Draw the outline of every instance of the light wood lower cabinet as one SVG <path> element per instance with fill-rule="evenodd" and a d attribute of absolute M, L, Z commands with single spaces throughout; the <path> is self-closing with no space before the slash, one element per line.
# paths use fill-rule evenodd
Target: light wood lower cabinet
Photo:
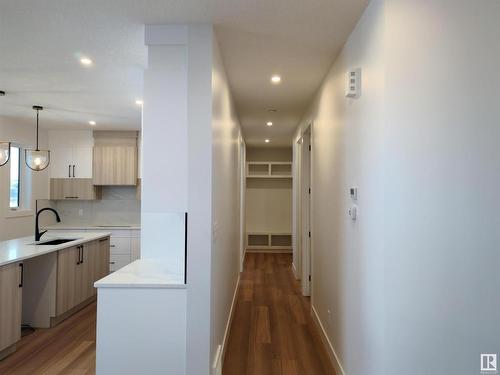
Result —
<path fill-rule="evenodd" d="M 50 200 L 97 200 L 102 198 L 102 191 L 100 187 L 94 186 L 92 178 L 51 178 L 50 183 Z"/>
<path fill-rule="evenodd" d="M 56 307 L 56 315 L 60 316 L 83 302 L 96 295 L 96 291 L 94 287 L 94 282 L 104 277 L 108 274 L 109 264 L 109 254 L 110 250 L 109 237 L 104 239 L 93 241 L 66 249 L 58 251 L 57 278 Z"/>
<path fill-rule="evenodd" d="M 97 270 L 96 281 L 103 278 L 109 274 L 110 252 L 110 237 L 103 239 L 98 241 L 98 245 L 97 260 L 98 266 Z M 97 293 L 97 291 L 94 287 L 94 293 Z"/>
<path fill-rule="evenodd" d="M 77 283 L 81 283 L 81 276 L 79 275 L 81 268 L 79 267 L 80 251 L 80 247 L 78 246 L 58 251 L 57 268 L 57 278 L 56 301 L 56 315 L 61 315 L 78 304 L 77 302 L 80 297 L 77 294 Z"/>
<path fill-rule="evenodd" d="M 13 263 L 0 267 L 0 352 L 15 344 L 21 337 L 21 323 L 22 301 L 22 263 Z"/>

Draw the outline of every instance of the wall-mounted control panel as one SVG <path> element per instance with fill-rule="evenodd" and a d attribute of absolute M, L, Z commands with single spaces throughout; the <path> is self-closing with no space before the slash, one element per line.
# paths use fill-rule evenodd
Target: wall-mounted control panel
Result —
<path fill-rule="evenodd" d="M 357 207 L 354 205 L 348 209 L 348 214 L 352 220 L 356 220 L 357 216 Z"/>
<path fill-rule="evenodd" d="M 354 222 L 357 218 L 357 207 L 354 203 L 349 207 L 348 211 L 348 215 Z M 358 188 L 357 186 L 353 186 L 349 188 L 349 193 L 350 197 L 353 202 L 356 202 L 358 198 Z"/>
<path fill-rule="evenodd" d="M 348 71 L 347 76 L 346 87 L 345 92 L 345 96 L 351 98 L 356 98 L 360 96 L 361 94 L 361 70 L 362 69 L 358 68 L 356 69 L 352 69 Z"/>
<path fill-rule="evenodd" d="M 351 187 L 350 190 L 350 195 L 351 199 L 354 199 L 352 200 L 357 201 L 358 193 L 358 188 L 356 187 Z"/>

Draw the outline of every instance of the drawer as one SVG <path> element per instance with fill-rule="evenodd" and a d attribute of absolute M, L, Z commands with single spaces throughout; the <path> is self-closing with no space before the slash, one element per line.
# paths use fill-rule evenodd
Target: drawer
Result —
<path fill-rule="evenodd" d="M 110 242 L 110 253 L 113 254 L 119 254 L 130 255 L 131 251 L 131 247 L 130 238 L 123 238 L 111 237 Z"/>
<path fill-rule="evenodd" d="M 116 255 L 112 255 L 114 254 L 110 255 L 110 263 L 109 268 L 110 272 L 113 272 L 125 266 L 131 262 L 130 257 L 130 255 L 121 255 L 123 254 Z"/>

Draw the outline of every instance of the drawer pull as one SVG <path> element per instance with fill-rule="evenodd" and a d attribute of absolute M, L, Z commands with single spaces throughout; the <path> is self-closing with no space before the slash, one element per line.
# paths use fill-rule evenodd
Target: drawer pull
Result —
<path fill-rule="evenodd" d="M 115 261 L 111 261 L 108 263 L 114 265 L 116 262 Z"/>
<path fill-rule="evenodd" d="M 116 246 L 114 245 L 110 245 L 110 247 L 114 248 Z"/>

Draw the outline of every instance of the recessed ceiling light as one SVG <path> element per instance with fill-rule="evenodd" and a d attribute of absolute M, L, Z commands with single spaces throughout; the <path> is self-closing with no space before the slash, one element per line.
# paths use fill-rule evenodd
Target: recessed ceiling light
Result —
<path fill-rule="evenodd" d="M 137 105 L 142 106 L 144 104 L 143 100 L 139 99 L 138 98 L 135 102 Z"/>
<path fill-rule="evenodd" d="M 265 139 L 265 143 L 269 143 L 271 141 L 269 139 Z"/>
<path fill-rule="evenodd" d="M 93 61 L 89 58 L 85 57 L 82 57 L 80 60 L 81 64 L 86 65 L 84 66 L 88 66 L 92 65 Z"/>
<path fill-rule="evenodd" d="M 87 123 L 89 123 L 89 125 L 94 126 L 96 125 L 96 121 L 91 120 Z"/>
<path fill-rule="evenodd" d="M 278 75 L 274 75 L 271 77 L 271 81 L 273 84 L 277 84 L 281 82 L 281 77 Z"/>
<path fill-rule="evenodd" d="M 272 126 L 273 124 L 273 123 L 269 121 L 269 122 L 266 123 L 267 126 Z"/>

